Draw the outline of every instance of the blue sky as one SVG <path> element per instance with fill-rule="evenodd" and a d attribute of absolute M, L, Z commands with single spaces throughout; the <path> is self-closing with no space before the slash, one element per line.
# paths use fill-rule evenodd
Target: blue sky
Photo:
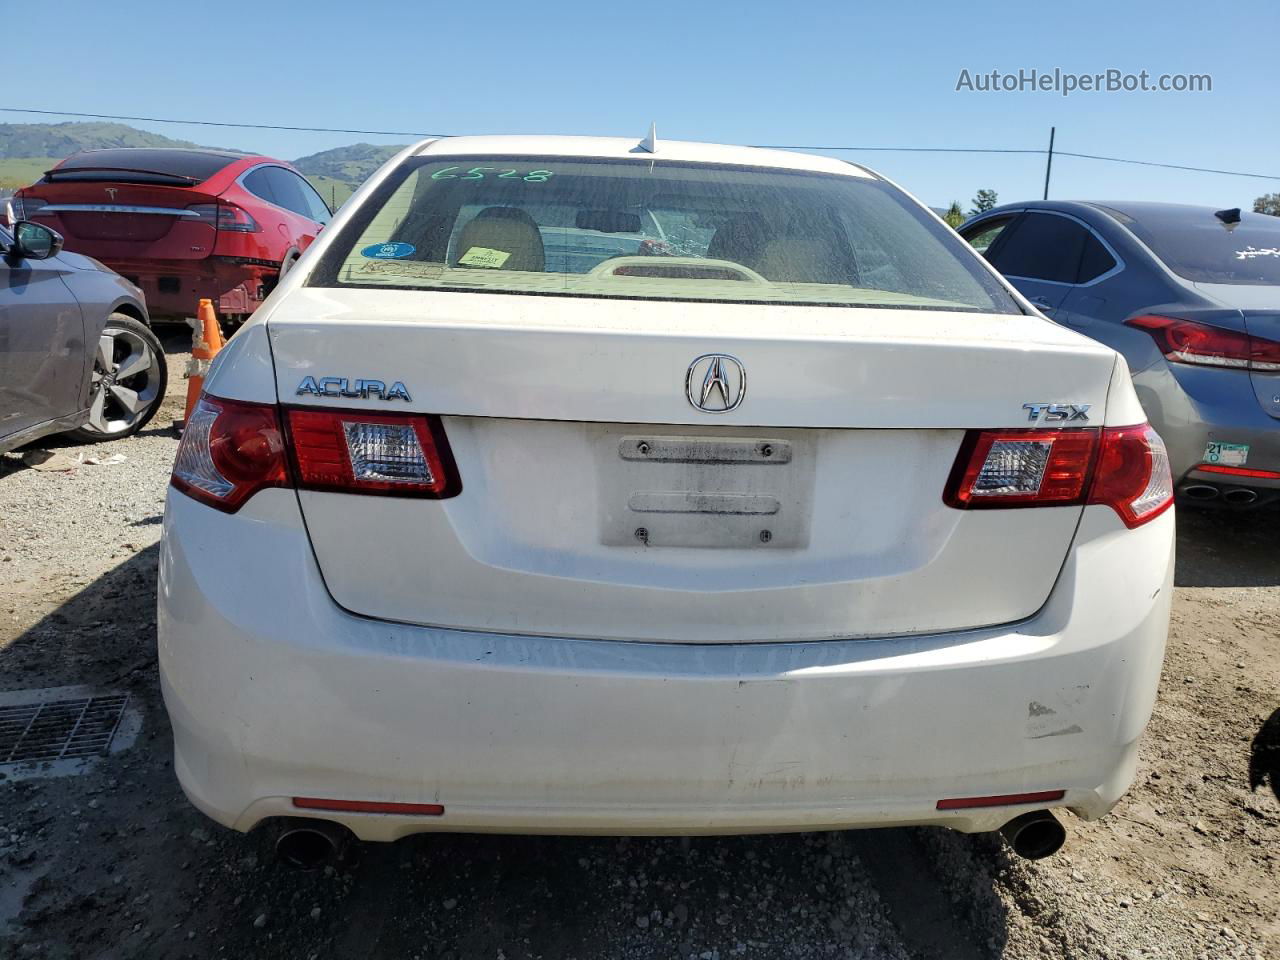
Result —
<path fill-rule="evenodd" d="M 1059 149 L 1280 175 L 1274 47 L 1280 16 L 1275 0 L 1244 0 L 1231 4 L 1160 2 L 896 2 L 666 2 L 631 3 L 480 0 L 287 4 L 224 2 L 181 11 L 171 1 L 131 0 L 123 5 L 73 0 L 57 5 L 57 26 L 19 31 L 6 45 L 11 82 L 0 106 L 275 124 L 457 133 L 537 133 L 642 135 L 654 119 L 662 137 L 742 143 L 1043 148 L 1054 125 Z M 968 201 L 979 187 L 995 188 L 1004 201 L 1041 195 L 1045 158 L 1031 155 L 861 153 L 837 155 L 866 162 L 934 205 Z M 1057 158 L 1051 196 L 1061 199 L 1156 199 L 1247 207 L 1260 193 L 1280 191 L 1280 182 Z M 1073 72 L 1208 73 L 1214 80 L 1212 93 L 956 93 L 959 73 L 1057 68 Z M 172 136 L 291 158 L 358 140 L 394 143 L 405 138 L 202 128 L 170 124 L 134 124 Z M 3 112 L 0 122 L 43 122 L 59 119 Z M 56 52 L 31 38 L 57 36 Z"/>

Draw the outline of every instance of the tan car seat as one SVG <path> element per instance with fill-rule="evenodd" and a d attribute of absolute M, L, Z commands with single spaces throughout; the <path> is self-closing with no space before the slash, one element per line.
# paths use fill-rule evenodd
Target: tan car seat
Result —
<path fill-rule="evenodd" d="M 545 270 L 545 255 L 542 237 L 536 223 L 528 213 L 520 208 L 492 206 L 481 210 L 461 231 L 453 253 L 453 266 L 468 266 L 467 255 L 471 250 L 492 250 L 508 254 L 499 269 L 540 272 Z"/>

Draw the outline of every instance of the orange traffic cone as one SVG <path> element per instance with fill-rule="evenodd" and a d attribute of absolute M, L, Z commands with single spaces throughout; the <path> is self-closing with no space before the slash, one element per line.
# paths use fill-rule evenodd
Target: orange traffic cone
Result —
<path fill-rule="evenodd" d="M 211 299 L 199 300 L 198 315 L 193 326 L 192 349 L 192 357 L 187 369 L 188 383 L 185 417 L 188 421 L 201 394 L 210 362 L 224 346 L 219 325 Z"/>

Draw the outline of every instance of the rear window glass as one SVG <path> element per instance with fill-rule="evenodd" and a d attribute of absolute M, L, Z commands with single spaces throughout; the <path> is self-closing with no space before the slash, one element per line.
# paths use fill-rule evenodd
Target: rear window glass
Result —
<path fill-rule="evenodd" d="M 868 178 L 644 159 L 606 160 L 543 157 L 411 159 L 383 183 L 335 238 L 308 282 L 312 285 L 638 298 L 869 306 L 1016 313 L 1017 307 L 967 247 L 889 184 Z"/>
<path fill-rule="evenodd" d="M 70 157 L 48 174 L 47 179 L 54 181 L 111 180 L 117 182 L 125 182 L 137 178 L 145 182 L 153 179 L 180 180 L 192 184 L 202 182 L 241 156 L 231 153 L 175 149 L 126 149 L 88 150 Z M 137 177 L 123 177 L 119 174 L 133 174 Z"/>
<path fill-rule="evenodd" d="M 1280 219 L 1261 214 L 1242 212 L 1239 224 L 1224 224 L 1208 209 L 1169 210 L 1139 212 L 1137 217 L 1113 210 L 1107 210 L 1144 243 L 1177 275 L 1194 282 L 1247 285 L 1280 285 Z"/>

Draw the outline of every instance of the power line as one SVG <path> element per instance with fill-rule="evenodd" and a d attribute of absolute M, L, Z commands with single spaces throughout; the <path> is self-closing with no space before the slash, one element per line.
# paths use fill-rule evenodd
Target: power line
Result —
<path fill-rule="evenodd" d="M 1171 169 L 1273 180 L 1280 180 L 1280 176 L 1181 165 L 1124 158 L 1119 158 L 1079 153 L 1057 150 L 1054 155 L 1121 163 L 1166 168 Z"/>
<path fill-rule="evenodd" d="M 839 146 L 787 145 L 753 145 L 749 146 L 763 149 L 837 152 L 842 151 L 865 152 L 920 152 L 992 154 L 1043 154 L 1047 151 L 1041 149 L 958 148 L 952 147 L 935 148 L 931 147 L 893 147 Z"/>
<path fill-rule="evenodd" d="M 206 126 L 210 127 L 252 129 L 425 138 L 450 136 L 450 134 L 344 128 L 316 127 L 196 120 L 5 107 L 0 107 L 1 112 L 96 119 Z M 881 152 L 1044 155 L 1049 151 L 1036 148 L 1015 149 L 1003 148 L 919 147 L 831 145 L 793 145 L 754 145 L 766 149 L 829 152 Z M 1055 150 L 1055 155 L 1100 161 L 1268 180 L 1280 180 L 1280 176 L 1220 169 Z"/>
<path fill-rule="evenodd" d="M 351 134 L 397 136 L 421 138 L 447 136 L 443 134 L 431 134 L 415 132 L 367 130 L 359 129 L 292 126 L 179 119 L 120 115 L 115 115 L 5 107 L 0 107 L 0 112 L 22 113 L 112 120 L 122 120 L 146 122 L 197 125 L 228 128 L 263 129 L 302 132 L 347 133 Z"/>

